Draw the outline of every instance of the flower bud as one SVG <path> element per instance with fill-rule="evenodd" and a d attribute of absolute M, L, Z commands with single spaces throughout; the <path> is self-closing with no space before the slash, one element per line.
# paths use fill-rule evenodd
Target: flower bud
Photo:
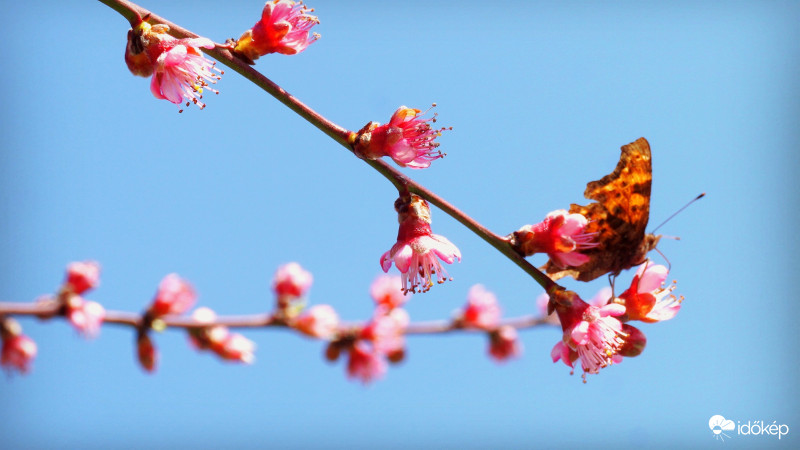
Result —
<path fill-rule="evenodd" d="M 67 265 L 67 269 L 66 278 L 64 283 L 65 287 L 75 294 L 79 295 L 98 286 L 99 284 L 100 265 L 94 261 L 85 261 L 83 262 L 73 262 Z"/>

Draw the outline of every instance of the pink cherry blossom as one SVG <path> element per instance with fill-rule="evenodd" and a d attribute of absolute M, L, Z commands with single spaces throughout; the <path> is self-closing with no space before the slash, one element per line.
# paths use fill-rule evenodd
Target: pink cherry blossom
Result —
<path fill-rule="evenodd" d="M 402 281 L 400 276 L 388 275 L 379 275 L 373 282 L 370 287 L 370 293 L 377 306 L 390 310 L 401 307 L 408 300 L 408 296 L 403 290 Z"/>
<path fill-rule="evenodd" d="M 78 332 L 88 338 L 93 338 L 98 335 L 105 316 L 105 309 L 99 303 L 92 301 L 88 301 L 77 295 L 72 295 L 66 303 L 66 316 L 68 320 Z"/>
<path fill-rule="evenodd" d="M 679 312 L 682 300 L 671 293 L 675 288 L 675 283 L 664 288 L 664 283 L 668 275 L 668 270 L 665 266 L 653 264 L 647 260 L 644 264 L 640 265 L 629 288 L 618 297 L 626 307 L 627 316 L 628 320 L 639 320 L 650 323 L 672 319 Z"/>
<path fill-rule="evenodd" d="M 377 308 L 375 316 L 365 325 L 359 336 L 363 340 L 370 341 L 375 351 L 381 354 L 386 355 L 402 352 L 405 346 L 405 339 L 404 335 L 405 329 L 410 321 L 408 314 L 405 310 L 398 308 L 387 311 L 381 308 Z"/>
<path fill-rule="evenodd" d="M 73 262 L 67 265 L 66 279 L 64 283 L 65 287 L 75 294 L 79 295 L 99 285 L 100 265 L 94 261 L 84 261 L 82 262 Z"/>
<path fill-rule="evenodd" d="M 230 361 L 241 362 L 247 364 L 252 364 L 256 358 L 254 354 L 256 346 L 253 341 L 238 333 L 229 333 L 226 338 L 222 341 L 220 345 L 212 348 L 217 355 L 224 360 Z"/>
<path fill-rule="evenodd" d="M 622 357 L 619 353 L 621 348 L 625 345 L 628 335 L 623 330 L 623 324 L 615 317 L 625 314 L 624 306 L 614 303 L 599 307 L 587 304 L 571 291 L 553 292 L 557 296 L 556 309 L 564 332 L 562 340 L 555 345 L 551 353 L 554 362 L 560 360 L 570 367 L 579 358 L 584 373 L 596 374 L 601 369 L 613 363 L 621 362 Z"/>
<path fill-rule="evenodd" d="M 387 370 L 387 364 L 383 356 L 367 343 L 363 341 L 358 341 L 350 348 L 347 366 L 347 373 L 349 378 L 359 379 L 362 383 L 367 384 L 384 376 Z"/>
<path fill-rule="evenodd" d="M 262 11 L 261 19 L 250 29 L 243 33 L 236 43 L 234 51 L 248 58 L 251 63 L 261 56 L 272 53 L 278 53 L 289 55 L 300 53 L 320 37 L 317 33 L 309 33 L 312 27 L 320 23 L 317 17 L 307 13 L 314 11 L 301 3 L 288 0 L 273 0 L 267 2 Z"/>
<path fill-rule="evenodd" d="M 599 244 L 591 241 L 595 238 L 595 233 L 584 233 L 584 229 L 588 223 L 587 219 L 579 214 L 570 214 L 565 210 L 557 210 L 549 213 L 542 222 L 534 225 L 526 225 L 515 233 L 520 251 L 527 256 L 537 253 L 547 253 L 553 263 L 560 268 L 579 266 L 589 261 L 589 257 L 579 251 L 595 247 Z"/>
<path fill-rule="evenodd" d="M 501 315 L 501 309 L 495 295 L 491 292 L 485 289 L 483 285 L 478 284 L 473 286 L 469 291 L 467 299 L 467 303 L 462 314 L 462 319 L 464 326 L 489 330 L 496 328 L 500 321 Z"/>
<path fill-rule="evenodd" d="M 302 268 L 297 262 L 292 262 L 279 267 L 274 276 L 273 283 L 273 291 L 280 297 L 301 297 L 305 295 L 309 289 L 313 281 L 313 277 L 311 273 Z"/>
<path fill-rule="evenodd" d="M 512 358 L 518 357 L 522 352 L 522 346 L 518 338 L 517 330 L 513 327 L 507 325 L 499 328 L 490 334 L 489 355 L 497 362 L 504 362 Z"/>
<path fill-rule="evenodd" d="M 214 43 L 206 38 L 178 39 L 172 47 L 162 52 L 156 59 L 154 72 L 151 81 L 151 91 L 156 98 L 165 99 L 178 105 L 186 100 L 186 105 L 193 103 L 203 109 L 206 105 L 201 101 L 204 89 L 219 94 L 216 90 L 209 87 L 209 84 L 215 84 L 220 78 L 221 71 L 215 67 L 215 63 L 204 57 L 199 48 L 214 48 Z"/>
<path fill-rule="evenodd" d="M 14 335 L 3 333 L 2 346 L 0 350 L 0 365 L 9 372 L 17 371 L 22 374 L 28 373 L 30 369 L 31 364 L 37 353 L 37 347 L 34 341 L 23 334 L 19 333 Z"/>
<path fill-rule="evenodd" d="M 450 277 L 442 266 L 440 260 L 448 264 L 461 259 L 461 254 L 458 248 L 442 236 L 433 234 L 430 226 L 431 220 L 430 209 L 426 201 L 413 193 L 408 198 L 402 197 L 396 201 L 395 208 L 398 213 L 399 227 L 397 241 L 390 250 L 383 254 L 380 260 L 381 268 L 387 273 L 393 262 L 401 273 L 402 292 L 417 292 L 417 287 L 422 292 L 427 292 L 433 285 L 432 277 L 435 275 L 439 284 L 444 282 Z"/>
<path fill-rule="evenodd" d="M 137 76 L 152 76 L 150 88 L 153 95 L 159 99 L 165 99 L 177 105 L 186 101 L 186 106 L 193 103 L 204 109 L 205 105 L 201 100 L 204 89 L 218 94 L 209 84 L 215 84 L 223 72 L 215 67 L 215 63 L 204 57 L 200 48 L 212 49 L 216 45 L 208 38 L 194 38 L 178 39 L 168 34 L 170 28 L 163 24 L 151 25 L 147 22 L 149 15 L 135 21 L 131 30 L 129 29 L 125 55 L 125 60 L 130 71 Z"/>
<path fill-rule="evenodd" d="M 160 283 L 155 297 L 151 305 L 149 310 L 153 317 L 158 317 L 170 314 L 182 314 L 191 308 L 194 304 L 196 300 L 196 295 L 194 290 L 189 283 L 173 273 L 166 276 Z"/>
<path fill-rule="evenodd" d="M 329 340 L 335 337 L 338 331 L 339 322 L 339 318 L 333 307 L 329 305 L 315 305 L 304 311 L 295 321 L 293 325 L 296 329 L 309 336 L 321 339 Z"/>
<path fill-rule="evenodd" d="M 434 140 L 440 136 L 444 128 L 434 129 L 430 124 L 436 122 L 436 115 L 430 118 L 421 118 L 425 113 L 418 109 L 401 106 L 393 114 L 389 123 L 382 125 L 372 122 L 363 128 L 354 139 L 354 150 L 361 157 L 367 159 L 377 159 L 384 156 L 389 156 L 400 166 L 420 169 L 429 167 L 433 161 L 445 155 L 437 149 L 440 144 Z"/>

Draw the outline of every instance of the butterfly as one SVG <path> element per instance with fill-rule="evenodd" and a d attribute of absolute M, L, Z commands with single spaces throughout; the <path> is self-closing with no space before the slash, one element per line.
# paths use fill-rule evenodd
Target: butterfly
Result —
<path fill-rule="evenodd" d="M 550 261 L 542 267 L 555 281 L 567 275 L 581 281 L 590 281 L 608 273 L 616 276 L 622 271 L 643 263 L 648 252 L 655 248 L 661 236 L 645 233 L 648 222 L 652 174 L 650 146 L 646 139 L 641 138 L 632 143 L 622 146 L 620 159 L 614 171 L 601 179 L 588 183 L 584 195 L 587 199 L 596 201 L 584 206 L 572 204 L 569 212 L 582 214 L 589 222 L 584 231 L 588 233 L 597 233 L 595 239 L 597 246 L 580 252 L 590 257 L 589 261 L 577 267 L 560 268 Z"/>

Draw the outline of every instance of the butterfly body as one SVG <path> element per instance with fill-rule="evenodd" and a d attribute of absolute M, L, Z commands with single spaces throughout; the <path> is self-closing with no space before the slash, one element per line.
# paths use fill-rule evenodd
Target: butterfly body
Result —
<path fill-rule="evenodd" d="M 581 281 L 589 281 L 608 273 L 617 275 L 622 271 L 644 262 L 649 251 L 655 247 L 660 237 L 645 232 L 649 217 L 649 208 L 652 177 L 651 154 L 649 144 L 643 137 L 621 148 L 621 156 L 618 164 L 613 172 L 599 180 L 588 183 L 584 195 L 588 199 L 596 201 L 585 206 L 572 204 L 568 212 L 583 214 L 589 222 L 584 231 L 588 233 L 596 233 L 597 247 L 581 251 L 591 259 L 578 267 L 560 268 L 549 261 L 543 268 L 555 280 L 569 276 Z"/>

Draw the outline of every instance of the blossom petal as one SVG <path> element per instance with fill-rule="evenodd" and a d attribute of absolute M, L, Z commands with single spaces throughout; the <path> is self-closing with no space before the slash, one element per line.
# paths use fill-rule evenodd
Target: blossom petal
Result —
<path fill-rule="evenodd" d="M 626 310 L 626 306 L 616 303 L 610 303 L 599 308 L 599 313 L 601 317 L 612 316 L 619 316 L 625 314 Z"/>
<path fill-rule="evenodd" d="M 646 322 L 657 322 L 671 319 L 677 315 L 681 307 L 681 303 L 676 300 L 674 301 L 659 301 L 655 306 L 642 320 Z"/>
<path fill-rule="evenodd" d="M 389 250 L 382 255 L 380 259 L 380 263 L 381 267 L 384 272 L 388 272 L 392 265 L 392 259 Z"/>
<path fill-rule="evenodd" d="M 581 265 L 589 261 L 590 257 L 581 253 L 575 251 L 566 253 L 561 252 L 553 254 L 551 258 L 555 260 L 556 265 L 563 267 L 571 266 L 572 267 L 576 267 Z"/>
<path fill-rule="evenodd" d="M 564 222 L 560 229 L 560 233 L 567 236 L 571 236 L 575 234 L 583 232 L 584 227 L 587 225 L 588 221 L 583 215 L 579 214 L 567 214 L 565 218 Z"/>
<path fill-rule="evenodd" d="M 394 262 L 398 269 L 402 273 L 408 272 L 412 259 L 414 255 L 414 251 L 410 245 L 403 245 L 397 250 L 396 250 L 393 256 Z"/>
<path fill-rule="evenodd" d="M 564 344 L 563 341 L 558 341 L 555 345 L 551 351 L 551 357 L 554 363 L 560 360 L 568 366 L 572 368 L 574 367 L 569 355 L 570 350 L 569 347 Z"/>
<path fill-rule="evenodd" d="M 431 243 L 430 244 L 431 250 L 435 252 L 438 257 L 448 264 L 452 264 L 455 259 L 461 260 L 461 254 L 459 249 L 446 238 L 443 236 L 434 234 L 430 236 Z"/>
<path fill-rule="evenodd" d="M 668 268 L 662 265 L 654 265 L 646 263 L 647 266 L 644 270 L 640 269 L 638 270 L 644 273 L 636 272 L 640 277 L 637 291 L 641 293 L 644 292 L 651 292 L 659 288 L 666 279 L 668 275 Z"/>
<path fill-rule="evenodd" d="M 581 321 L 574 327 L 570 334 L 570 336 L 578 345 L 582 345 L 586 343 L 588 339 L 587 335 L 589 328 L 589 322 L 585 321 Z"/>

